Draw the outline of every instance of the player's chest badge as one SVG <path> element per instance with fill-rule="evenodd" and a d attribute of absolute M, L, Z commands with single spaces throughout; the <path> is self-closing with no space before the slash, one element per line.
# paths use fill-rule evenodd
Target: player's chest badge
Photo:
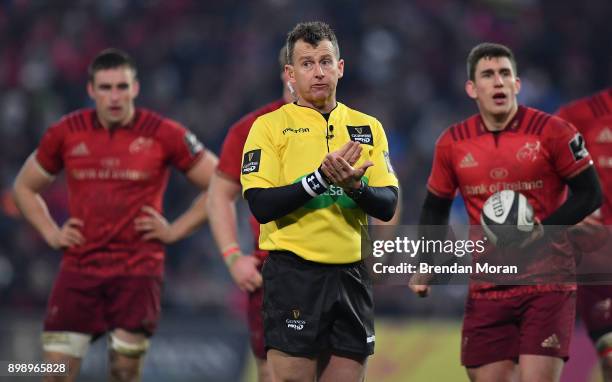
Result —
<path fill-rule="evenodd" d="M 534 142 L 526 142 L 517 152 L 516 156 L 517 160 L 521 163 L 532 163 L 536 161 L 541 150 L 541 141 L 536 141 Z"/>

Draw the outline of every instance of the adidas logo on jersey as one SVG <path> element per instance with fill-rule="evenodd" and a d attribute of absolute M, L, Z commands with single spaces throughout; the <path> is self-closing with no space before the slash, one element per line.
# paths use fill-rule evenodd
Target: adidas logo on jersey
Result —
<path fill-rule="evenodd" d="M 560 343 L 556 334 L 552 334 L 551 336 L 544 340 L 540 345 L 544 348 L 553 348 L 558 349 L 561 347 Z"/>
<path fill-rule="evenodd" d="M 468 153 L 464 157 L 459 164 L 460 169 L 461 168 L 469 168 L 478 166 L 478 162 L 473 157 L 472 153 Z"/>
<path fill-rule="evenodd" d="M 84 142 L 80 143 L 74 147 L 70 153 L 71 156 L 85 156 L 90 155 L 90 153 L 87 146 Z"/>
<path fill-rule="evenodd" d="M 596 140 L 597 143 L 612 143 L 612 131 L 609 127 L 605 127 L 600 133 L 597 137 Z"/>

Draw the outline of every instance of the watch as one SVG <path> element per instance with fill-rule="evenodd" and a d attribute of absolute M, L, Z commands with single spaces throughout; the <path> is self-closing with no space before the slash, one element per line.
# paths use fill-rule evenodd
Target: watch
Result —
<path fill-rule="evenodd" d="M 344 191 L 347 196 L 356 201 L 357 200 L 361 197 L 365 190 L 366 186 L 362 179 L 361 181 L 360 179 L 360 184 L 359 188 L 355 189 L 349 189 Z"/>

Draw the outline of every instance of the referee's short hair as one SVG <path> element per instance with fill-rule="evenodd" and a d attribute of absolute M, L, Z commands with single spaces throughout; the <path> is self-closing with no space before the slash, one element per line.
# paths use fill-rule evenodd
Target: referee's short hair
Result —
<path fill-rule="evenodd" d="M 316 47 L 322 40 L 329 40 L 333 46 L 336 54 L 336 58 L 339 59 L 340 55 L 338 42 L 335 33 L 328 24 L 320 21 L 315 21 L 313 22 L 308 22 L 298 23 L 290 33 L 288 34 L 286 43 L 287 55 L 287 63 L 292 64 L 294 49 L 297 41 L 302 40 L 307 43 Z"/>
<path fill-rule="evenodd" d="M 500 44 L 488 42 L 484 42 L 475 46 L 470 52 L 467 59 L 467 74 L 470 81 L 475 81 L 475 73 L 478 62 L 483 58 L 493 58 L 506 57 L 510 60 L 512 67 L 515 76 L 518 75 L 516 61 L 512 50 L 507 46 Z"/>

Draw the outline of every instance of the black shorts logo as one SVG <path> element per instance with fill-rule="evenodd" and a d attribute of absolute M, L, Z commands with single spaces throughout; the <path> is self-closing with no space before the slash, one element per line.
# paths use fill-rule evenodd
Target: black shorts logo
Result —
<path fill-rule="evenodd" d="M 373 135 L 370 126 L 366 125 L 362 126 L 347 126 L 347 127 L 351 141 L 354 141 L 363 144 L 374 146 Z"/>
<path fill-rule="evenodd" d="M 585 141 L 581 134 L 578 133 L 570 140 L 569 144 L 570 150 L 576 162 L 577 162 L 589 155 L 588 151 L 585 146 Z"/>
<path fill-rule="evenodd" d="M 244 155 L 242 167 L 242 174 L 244 175 L 259 171 L 260 162 L 261 158 L 261 149 L 257 149 L 245 153 Z"/>

